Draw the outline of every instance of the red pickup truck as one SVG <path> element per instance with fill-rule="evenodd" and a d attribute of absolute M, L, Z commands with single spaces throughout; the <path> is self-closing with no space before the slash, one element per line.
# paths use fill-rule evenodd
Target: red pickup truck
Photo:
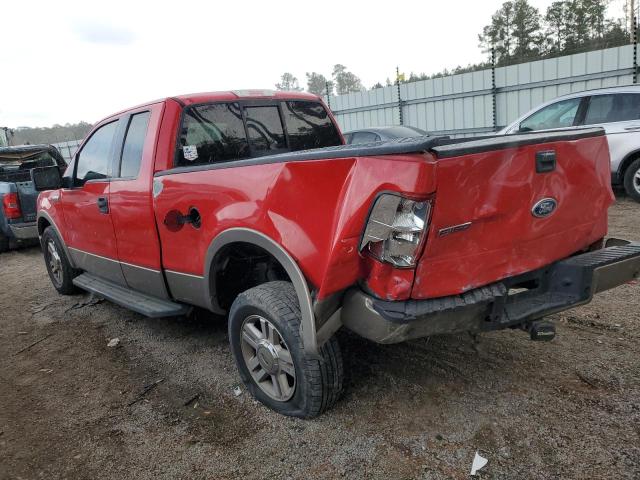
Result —
<path fill-rule="evenodd" d="M 241 91 L 187 95 L 155 101 L 110 116 L 95 126 L 62 176 L 56 168 L 36 168 L 31 175 L 39 192 L 37 225 L 50 278 L 59 293 L 70 294 L 80 287 L 150 317 L 185 315 L 194 306 L 229 316 L 229 341 L 243 381 L 256 398 L 274 410 L 291 416 L 312 417 L 330 408 L 342 391 L 343 363 L 334 333 L 343 326 L 375 342 L 391 343 L 443 333 L 521 328 L 535 339 L 552 339 L 555 330 L 543 317 L 590 301 L 594 293 L 634 279 L 640 270 L 640 245 L 623 241 L 605 247 L 608 207 L 612 203 L 607 142 L 601 129 L 584 129 L 457 140 L 431 136 L 346 146 L 331 114 L 316 96 L 301 93 Z"/>

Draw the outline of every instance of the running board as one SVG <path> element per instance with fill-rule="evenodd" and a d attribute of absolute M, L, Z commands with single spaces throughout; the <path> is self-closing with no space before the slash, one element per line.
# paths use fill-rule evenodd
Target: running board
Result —
<path fill-rule="evenodd" d="M 189 313 L 192 307 L 182 304 L 154 297 L 122 286 L 115 283 L 92 275 L 87 273 L 84 273 L 73 279 L 73 284 L 82 289 L 96 294 L 119 305 L 148 317 L 155 318 L 177 316 L 185 315 Z"/>

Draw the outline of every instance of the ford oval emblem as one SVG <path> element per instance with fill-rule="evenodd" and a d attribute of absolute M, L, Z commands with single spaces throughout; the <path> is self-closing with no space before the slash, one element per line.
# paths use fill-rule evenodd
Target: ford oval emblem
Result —
<path fill-rule="evenodd" d="M 539 218 L 544 218 L 550 216 L 555 210 L 557 206 L 557 201 L 552 198 L 544 198 L 536 203 L 532 208 L 532 216 Z"/>

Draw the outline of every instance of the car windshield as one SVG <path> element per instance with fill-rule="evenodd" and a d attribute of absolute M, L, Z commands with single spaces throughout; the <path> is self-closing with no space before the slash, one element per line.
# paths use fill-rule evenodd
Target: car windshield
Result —
<path fill-rule="evenodd" d="M 564 128 L 572 126 L 582 98 L 572 98 L 554 103 L 539 110 L 520 123 L 519 130 L 523 132 L 558 128 Z"/>

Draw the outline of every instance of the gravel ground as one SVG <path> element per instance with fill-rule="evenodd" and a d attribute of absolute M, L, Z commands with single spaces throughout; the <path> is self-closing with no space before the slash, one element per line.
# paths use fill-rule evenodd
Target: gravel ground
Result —
<path fill-rule="evenodd" d="M 397 479 L 467 478 L 475 451 L 490 459 L 480 478 L 513 479 L 582 478 L 640 478 L 640 285 L 636 282 L 599 295 L 591 304 L 554 316 L 559 334 L 552 343 L 532 343 L 524 332 L 508 331 L 481 334 L 476 345 L 468 335 L 444 336 L 392 346 L 375 345 L 346 332 L 339 333 L 348 373 L 345 396 L 330 412 L 310 422 L 282 417 L 259 405 L 243 390 L 237 397 L 233 390 L 240 381 L 228 347 L 225 320 L 201 315 L 192 318 L 148 319 L 104 301 L 96 303 L 89 295 L 60 297 L 49 283 L 39 249 L 31 248 L 0 255 L 0 478 L 85 478 L 89 479 L 240 478 L 364 478 Z M 640 205 L 620 197 L 610 214 L 610 235 L 640 240 Z M 121 340 L 116 348 L 106 346 L 115 336 Z"/>

